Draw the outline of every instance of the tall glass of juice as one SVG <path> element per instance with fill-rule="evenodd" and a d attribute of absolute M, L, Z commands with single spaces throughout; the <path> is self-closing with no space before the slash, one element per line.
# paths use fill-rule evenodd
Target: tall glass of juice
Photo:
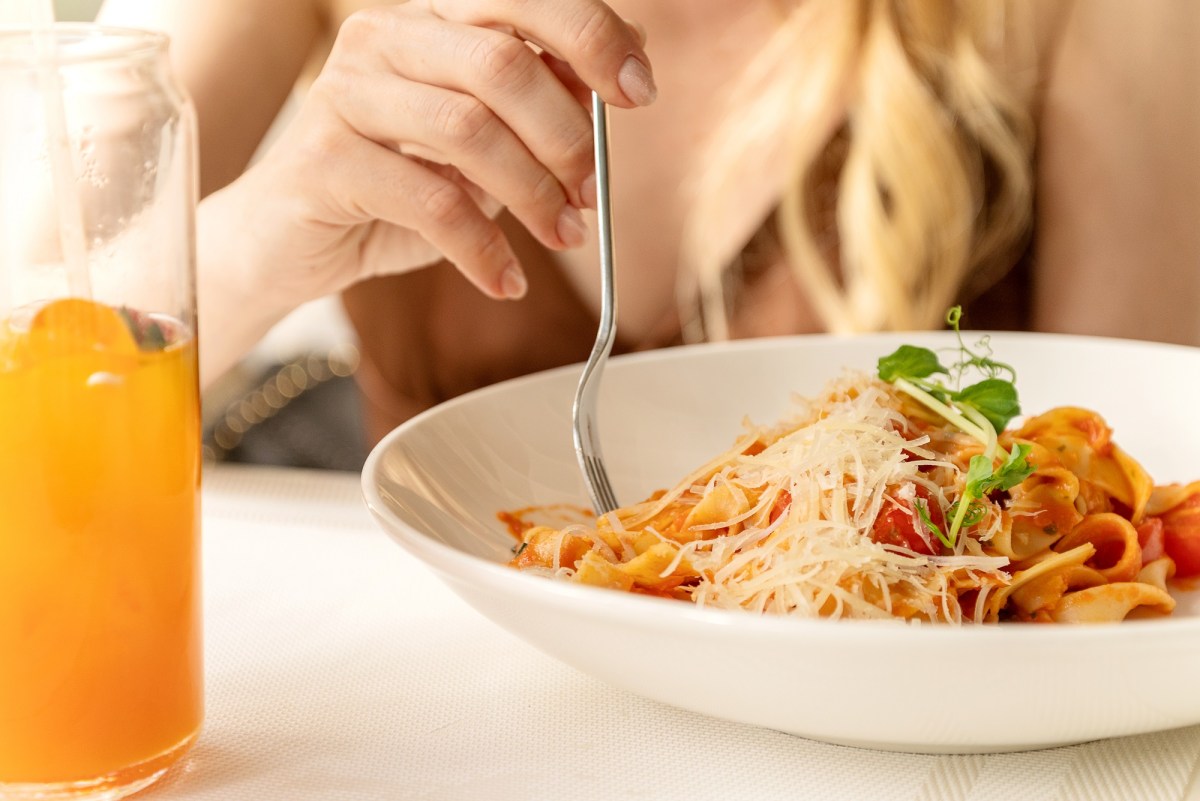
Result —
<path fill-rule="evenodd" d="M 0 28 L 0 799 L 118 798 L 150 784 L 183 755 L 196 738 L 202 721 L 201 613 L 198 562 L 200 461 L 194 276 L 195 126 L 193 110 L 171 75 L 164 36 L 81 24 L 39 30 Z"/>

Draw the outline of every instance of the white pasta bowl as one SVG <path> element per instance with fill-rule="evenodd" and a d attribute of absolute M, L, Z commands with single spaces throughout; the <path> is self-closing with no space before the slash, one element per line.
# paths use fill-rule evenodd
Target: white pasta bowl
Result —
<path fill-rule="evenodd" d="M 690 604 L 553 581 L 507 568 L 515 541 L 496 514 L 533 505 L 587 504 L 572 446 L 570 410 L 579 370 L 574 366 L 510 381 L 447 402 L 392 431 L 370 454 L 362 478 L 366 503 L 384 530 L 481 613 L 548 654 L 615 686 L 685 709 L 829 742 L 892 750 L 956 753 L 1033 749 L 1200 723 L 1200 590 L 1176 593 L 1179 606 L 1170 618 L 1075 626 L 1055 624 L 943 625 L 793 619 L 697 608 Z M 770 423 L 787 412 L 792 393 L 813 394 L 846 368 L 871 372 L 877 359 L 905 341 L 938 349 L 955 345 L 951 333 L 849 337 L 811 336 L 680 348 L 613 359 L 605 373 L 599 411 L 604 453 L 619 499 L 630 504 L 674 482 L 733 443 L 745 417 Z M 1114 439 L 1161 483 L 1200 479 L 1200 349 L 1090 338 L 997 333 L 991 336 L 995 357 L 1016 367 L 1024 412 L 1035 414 L 1061 404 L 1098 410 L 1114 429 Z"/>

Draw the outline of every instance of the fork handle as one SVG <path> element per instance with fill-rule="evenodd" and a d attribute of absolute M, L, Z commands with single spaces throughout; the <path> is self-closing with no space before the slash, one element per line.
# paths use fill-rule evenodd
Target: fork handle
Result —
<path fill-rule="evenodd" d="M 611 201 L 609 175 L 608 121 L 608 107 L 598 94 L 593 91 L 592 98 L 597 197 L 597 208 L 601 281 L 600 335 L 596 343 L 596 349 L 603 347 L 605 355 L 610 352 L 615 336 L 616 303 Z"/>

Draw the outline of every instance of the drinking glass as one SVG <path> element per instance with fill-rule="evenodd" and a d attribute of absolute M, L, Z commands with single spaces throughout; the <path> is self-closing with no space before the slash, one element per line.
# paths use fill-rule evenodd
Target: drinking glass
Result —
<path fill-rule="evenodd" d="M 193 109 L 171 75 L 165 36 L 90 25 L 58 25 L 46 30 L 0 28 L 0 799 L 118 798 L 152 783 L 192 745 L 202 721 L 201 615 L 198 565 L 200 448 L 194 276 L 195 124 Z"/>

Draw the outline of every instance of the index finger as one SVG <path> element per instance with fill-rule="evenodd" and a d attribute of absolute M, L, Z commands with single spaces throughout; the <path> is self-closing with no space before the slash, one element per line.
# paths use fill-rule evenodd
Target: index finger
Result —
<path fill-rule="evenodd" d="M 579 77 L 609 104 L 625 108 L 648 105 L 655 100 L 657 93 L 649 61 L 638 33 L 608 6 L 596 0 L 428 0 L 430 9 L 443 19 L 483 27 L 506 27 L 570 65 Z"/>

